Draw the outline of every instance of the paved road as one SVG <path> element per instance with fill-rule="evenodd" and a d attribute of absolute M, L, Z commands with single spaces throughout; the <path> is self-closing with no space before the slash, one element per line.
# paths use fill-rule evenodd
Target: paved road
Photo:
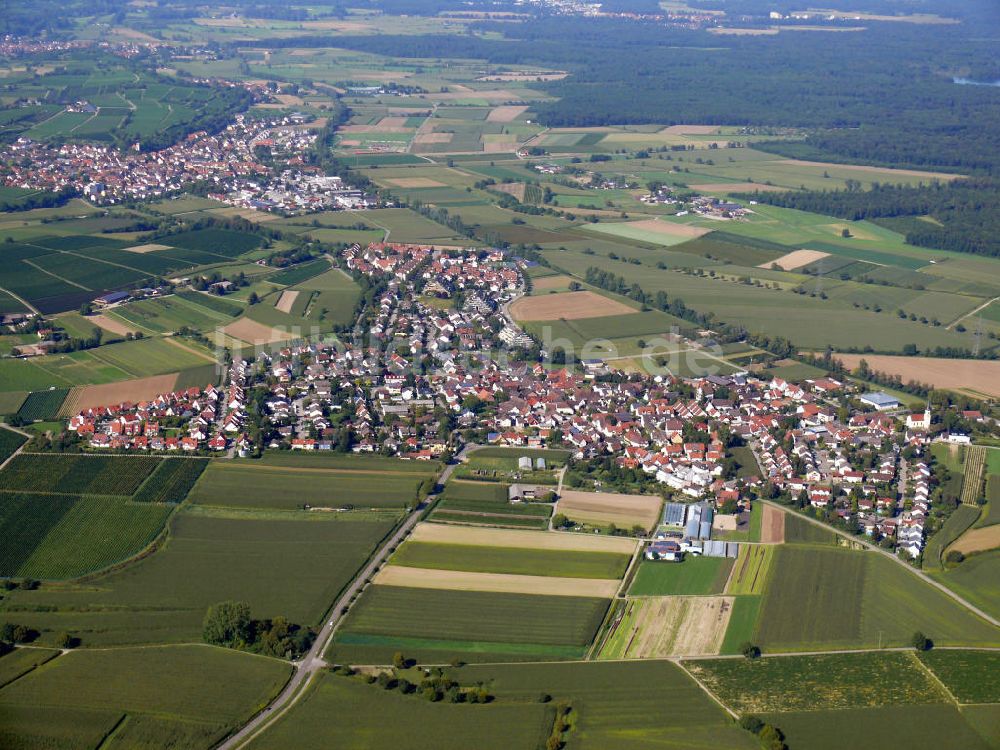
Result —
<path fill-rule="evenodd" d="M 920 578 L 984 620 L 996 627 L 1000 627 L 1000 621 L 969 602 L 958 594 L 920 570 L 909 564 L 895 555 L 860 537 L 852 535 L 822 522 L 801 514 L 797 515 L 808 522 L 821 527 L 870 550 L 881 554 Z M 769 504 L 787 513 L 791 512 L 786 507 L 770 501 L 764 500 L 765 504 Z"/>
<path fill-rule="evenodd" d="M 396 531 L 371 558 L 366 566 L 333 604 L 328 618 L 307 654 L 298 662 L 293 663 L 295 671 L 287 685 L 271 702 L 268 706 L 237 732 L 217 747 L 221 750 L 235 750 L 292 708 L 305 692 L 305 688 L 316 673 L 329 664 L 322 657 L 353 596 L 361 592 L 366 582 L 388 558 L 391 550 L 398 546 L 418 522 L 427 502 L 416 508 Z M 444 485 L 468 450 L 479 446 L 471 444 L 464 447 L 457 455 L 454 462 L 445 467 L 438 480 L 438 484 Z"/>

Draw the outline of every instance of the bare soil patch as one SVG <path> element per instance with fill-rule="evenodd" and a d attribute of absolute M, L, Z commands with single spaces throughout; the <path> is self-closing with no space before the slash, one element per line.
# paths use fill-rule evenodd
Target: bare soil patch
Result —
<path fill-rule="evenodd" d="M 550 73 L 508 73 L 485 76 L 481 76 L 475 80 L 479 81 L 502 82 L 527 82 L 540 80 L 543 81 L 552 81 L 561 80 L 567 77 L 569 73 L 563 72 L 552 72 Z"/>
<path fill-rule="evenodd" d="M 170 249 L 170 246 L 153 243 L 149 243 L 126 248 L 124 248 L 126 251 L 141 254 L 162 250 Z"/>
<path fill-rule="evenodd" d="M 967 555 L 976 552 L 990 550 L 1000 547 L 1000 525 L 993 525 L 985 527 L 970 529 L 948 548 L 948 551 L 955 550 Z"/>
<path fill-rule="evenodd" d="M 488 141 L 483 143 L 483 153 L 498 153 L 511 152 L 517 149 L 517 141 L 512 139 L 513 140 L 504 140 Z"/>
<path fill-rule="evenodd" d="M 445 183 L 440 182 L 426 177 L 410 177 L 406 178 L 395 178 L 387 179 L 384 181 L 397 187 L 406 188 L 423 188 L 446 187 Z"/>
<path fill-rule="evenodd" d="M 105 330 L 118 335 L 126 335 L 130 333 L 134 333 L 138 330 L 121 321 L 102 314 L 96 314 L 85 317 L 87 320 Z"/>
<path fill-rule="evenodd" d="M 568 320 L 631 314 L 637 311 L 624 304 L 590 291 L 579 291 L 534 297 L 524 297 L 511 304 L 510 313 L 516 320 L 527 321 L 540 321 L 564 319 Z"/>
<path fill-rule="evenodd" d="M 113 406 L 126 401 L 134 402 L 151 400 L 159 395 L 173 391 L 178 377 L 178 372 L 155 376 L 99 385 L 80 386 L 72 388 L 59 412 L 60 416 L 71 416 L 85 409 L 106 406 Z"/>
<path fill-rule="evenodd" d="M 544 595 L 610 598 L 614 596 L 620 584 L 617 579 L 588 579 L 472 572 L 417 568 L 393 565 L 387 565 L 374 577 L 373 584 L 421 588 L 508 593 L 520 593 Z"/>
<path fill-rule="evenodd" d="M 407 132 L 414 129 L 406 126 L 407 118 L 402 116 L 388 116 L 382 118 L 376 125 L 371 127 L 371 130 L 378 132 Z"/>
<path fill-rule="evenodd" d="M 506 89 L 496 90 L 476 91 L 467 87 L 451 86 L 452 91 L 447 93 L 426 95 L 430 98 L 442 101 L 447 101 L 459 99 L 480 99 L 504 101 L 507 100 L 517 100 L 523 98 L 518 94 Z"/>
<path fill-rule="evenodd" d="M 528 106 L 524 105 L 505 105 L 496 107 L 490 112 L 486 119 L 489 122 L 498 122 L 507 123 L 515 120 L 523 113 L 528 110 Z"/>
<path fill-rule="evenodd" d="M 564 490 L 557 504 L 556 512 L 562 513 L 572 520 L 599 524 L 613 523 L 620 527 L 629 527 L 639 524 L 648 530 L 658 521 L 662 500 L 658 496 L 630 495 L 611 493 L 598 493 Z"/>
<path fill-rule="evenodd" d="M 634 621 L 634 632 L 624 654 L 625 658 L 658 658 L 678 656 L 718 655 L 732 613 L 733 597 L 671 597 L 647 598 L 630 602 L 630 606 L 640 606 Z"/>
<path fill-rule="evenodd" d="M 761 543 L 778 544 L 785 542 L 785 513 L 775 507 L 768 505 L 763 505 L 763 511 L 761 533 Z"/>
<path fill-rule="evenodd" d="M 836 357 L 849 369 L 857 367 L 861 359 L 865 359 L 873 370 L 901 377 L 904 382 L 913 380 L 940 388 L 956 390 L 966 389 L 994 397 L 1000 397 L 1000 361 L 957 359 L 945 359 L 926 357 L 910 357 L 886 355 L 835 353 Z"/>
<path fill-rule="evenodd" d="M 636 222 L 630 222 L 628 226 L 637 228 L 656 233 L 674 237 L 697 238 L 709 233 L 711 229 L 690 225 L 661 221 L 655 218 Z"/>
<path fill-rule="evenodd" d="M 247 318 L 243 318 L 222 328 L 224 333 L 232 337 L 254 345 L 280 342 L 291 338 L 290 334 L 277 328 L 265 325 Z"/>
<path fill-rule="evenodd" d="M 534 290 L 545 290 L 561 288 L 565 287 L 572 282 L 572 278 L 564 275 L 553 275 L 532 280 L 532 285 Z"/>
<path fill-rule="evenodd" d="M 416 526 L 410 537 L 410 540 L 465 545 L 539 549 L 610 552 L 632 554 L 635 550 L 637 542 L 629 538 L 576 534 L 565 532 L 553 532 L 455 526 L 432 523 L 421 523 Z"/>
<path fill-rule="evenodd" d="M 293 290 L 288 290 L 282 292 L 275 304 L 275 308 L 280 311 L 286 313 L 290 313 L 295 301 L 299 294 L 299 291 Z"/>
<path fill-rule="evenodd" d="M 829 256 L 829 254 L 824 252 L 814 250 L 800 249 L 789 253 L 774 260 L 759 264 L 758 267 L 763 268 L 770 268 L 775 265 L 786 271 L 794 270 L 810 264 Z"/>

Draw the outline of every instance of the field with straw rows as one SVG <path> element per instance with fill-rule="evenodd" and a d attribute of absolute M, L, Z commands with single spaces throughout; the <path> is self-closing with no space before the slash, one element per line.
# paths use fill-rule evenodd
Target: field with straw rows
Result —
<path fill-rule="evenodd" d="M 93 494 L 131 496 L 159 464 L 163 460 L 157 457 L 135 456 L 101 456 L 58 454 L 32 454 L 22 453 L 14 458 L 0 474 L 0 490 L 52 494 Z"/>
<path fill-rule="evenodd" d="M 815 709 L 818 705 L 828 709 L 871 707 L 887 705 L 942 703 L 947 700 L 942 690 L 920 666 L 912 654 L 902 652 L 770 657 L 754 660 L 733 659 L 689 662 L 686 667 L 730 708 L 741 714 Z"/>
<path fill-rule="evenodd" d="M 762 545 L 743 545 L 725 589 L 727 594 L 760 594 L 765 590 L 768 574 L 773 556 L 773 548 Z"/>
<path fill-rule="evenodd" d="M 978 506 L 983 493 L 983 477 L 986 461 L 987 449 L 979 445 L 971 445 L 968 449 L 965 462 L 964 481 L 962 489 L 961 502 L 966 505 Z"/>

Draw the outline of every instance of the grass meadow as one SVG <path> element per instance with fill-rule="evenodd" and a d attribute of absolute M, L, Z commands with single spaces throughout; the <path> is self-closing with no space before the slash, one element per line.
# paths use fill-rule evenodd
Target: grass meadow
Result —
<path fill-rule="evenodd" d="M 285 616 L 299 624 L 314 626 L 342 588 L 351 580 L 386 534 L 394 527 L 396 518 L 391 514 L 353 520 L 349 513 L 302 520 L 268 517 L 258 518 L 251 514 L 216 515 L 179 513 L 171 519 L 168 540 L 155 553 L 121 569 L 79 585 L 67 584 L 30 592 L 13 591 L 0 605 L 0 619 L 25 606 L 42 608 L 17 617 L 42 633 L 41 640 L 48 643 L 58 632 L 71 631 L 89 645 L 200 641 L 202 620 L 208 606 L 227 599 L 248 601 L 255 617 Z"/>
<path fill-rule="evenodd" d="M 1000 631 L 977 617 L 897 564 L 876 553 L 797 545 L 777 547 L 754 639 L 766 652 L 907 645 L 913 632 L 920 629 L 940 645 L 1000 645 Z"/>
<path fill-rule="evenodd" d="M 722 593 L 735 561 L 729 558 L 720 558 L 697 556 L 689 556 L 681 563 L 676 563 L 657 561 L 644 561 L 640 563 L 629 591 L 629 596 L 705 595 Z"/>
<path fill-rule="evenodd" d="M 278 660 L 212 647 L 196 645 L 188 646 L 72 651 L 25 675 L 0 692 L 0 745 L 7 747 L 97 747 L 116 726 L 113 747 L 210 747 L 261 708 L 284 684 L 291 674 L 290 666 Z"/>
<path fill-rule="evenodd" d="M 374 585 L 367 589 L 348 615 L 328 653 L 328 659 L 357 663 L 389 663 L 393 652 L 399 650 L 423 662 L 447 662 L 456 657 L 471 661 L 501 661 L 543 659 L 582 658 L 609 607 L 606 599 L 409 588 Z"/>

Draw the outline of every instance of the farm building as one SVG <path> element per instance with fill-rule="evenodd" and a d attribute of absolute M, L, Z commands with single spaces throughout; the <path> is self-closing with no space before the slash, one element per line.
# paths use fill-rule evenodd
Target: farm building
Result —
<path fill-rule="evenodd" d="M 860 395 L 860 401 L 865 404 L 874 408 L 879 411 L 887 411 L 899 408 L 900 404 L 899 400 L 882 392 L 871 392 Z"/>
<path fill-rule="evenodd" d="M 525 501 L 534 500 L 539 494 L 538 486 L 532 485 L 518 484 L 516 483 L 509 486 L 508 491 L 508 498 L 509 502 L 514 503 Z"/>
<path fill-rule="evenodd" d="M 680 544 L 675 541 L 657 541 L 652 543 L 645 549 L 644 555 L 649 560 L 675 562 L 679 562 L 683 560 L 684 553 L 681 548 Z"/>
<path fill-rule="evenodd" d="M 686 513 L 684 525 L 685 531 L 685 536 L 694 539 L 711 539 L 712 522 L 714 517 L 714 510 L 708 503 L 697 503 L 686 506 Z"/>
<path fill-rule="evenodd" d="M 101 306 L 109 306 L 127 300 L 130 296 L 128 292 L 109 292 L 95 299 L 94 303 Z"/>
<path fill-rule="evenodd" d="M 665 504 L 663 520 L 664 525 L 683 527 L 684 521 L 688 504 L 669 502 Z"/>

